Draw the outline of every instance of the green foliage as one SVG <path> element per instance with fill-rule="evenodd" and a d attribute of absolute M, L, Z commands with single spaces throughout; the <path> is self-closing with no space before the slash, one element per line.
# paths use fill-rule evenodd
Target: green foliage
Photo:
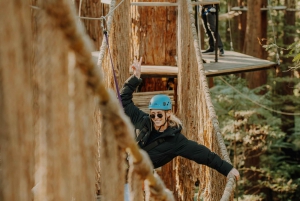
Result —
<path fill-rule="evenodd" d="M 219 118 L 220 126 L 230 155 L 234 164 L 240 171 L 242 178 L 238 185 L 239 200 L 264 200 L 266 196 L 266 192 L 271 192 L 274 200 L 293 200 L 295 196 L 300 194 L 300 179 L 293 178 L 293 175 L 300 175 L 300 166 L 296 163 L 289 159 L 291 158 L 282 150 L 287 149 L 300 150 L 300 131 L 294 130 L 293 135 L 289 136 L 281 130 L 282 123 L 282 119 L 272 111 L 262 108 L 261 104 L 278 111 L 277 105 L 283 102 L 280 100 L 275 100 L 271 85 L 262 86 L 253 90 L 247 88 L 245 80 L 234 75 L 221 77 L 232 85 L 237 91 L 227 85 L 220 79 L 215 79 L 215 86 L 211 90 L 212 100 Z M 259 163 L 255 164 L 249 165 L 249 159 L 257 158 Z M 295 96 L 290 95 L 289 99 L 295 99 Z M 256 102 L 256 103 L 249 101 L 245 96 Z M 262 91 L 266 92 L 262 95 L 257 95 Z M 298 99 L 293 101 L 298 104 Z"/>
<path fill-rule="evenodd" d="M 239 93 L 228 86 L 220 79 L 215 79 L 215 87 L 211 89 L 212 98 L 217 113 L 224 137 L 227 148 L 234 164 L 240 170 L 242 178 L 238 185 L 239 200 L 266 200 L 267 196 L 271 200 L 299 200 L 300 194 L 300 170 L 299 162 L 293 154 L 300 151 L 300 125 L 300 117 L 285 116 L 259 106 L 262 105 L 272 109 L 290 113 L 300 112 L 300 88 L 299 75 L 296 71 L 300 69 L 300 40 L 299 36 L 300 30 L 300 22 L 299 13 L 295 13 L 296 16 L 294 20 L 288 19 L 287 11 L 280 11 L 272 10 L 272 21 L 268 15 L 267 39 L 260 39 L 261 45 L 265 48 L 268 53 L 268 59 L 277 62 L 278 56 L 281 61 L 279 68 L 283 75 L 288 77 L 275 77 L 273 69 L 269 71 L 268 84 L 257 88 L 253 90 L 248 89 L 246 85 L 246 81 L 233 75 L 222 77 L 224 79 L 241 92 Z M 228 35 L 229 26 L 227 21 L 220 21 L 220 33 L 226 50 L 230 48 L 229 43 L 224 36 Z M 221 0 L 221 13 L 228 13 L 228 1 Z M 271 0 L 271 5 L 285 5 L 286 1 L 281 0 L 275 2 Z M 256 157 L 259 158 L 258 164 L 249 165 L 249 160 Z M 248 179 L 249 173 L 255 177 L 256 181 Z M 238 21 L 232 18 L 231 25 Z M 250 102 L 245 96 L 258 103 Z M 239 42 L 237 38 L 233 38 L 234 43 Z M 296 70 L 289 74 L 290 70 Z M 240 50 L 244 49 L 241 45 Z"/>
<path fill-rule="evenodd" d="M 289 55 L 290 55 L 294 57 L 293 60 L 295 66 L 293 68 L 295 69 L 300 68 L 300 40 L 297 41 L 290 45 L 288 49 L 290 50 Z"/>

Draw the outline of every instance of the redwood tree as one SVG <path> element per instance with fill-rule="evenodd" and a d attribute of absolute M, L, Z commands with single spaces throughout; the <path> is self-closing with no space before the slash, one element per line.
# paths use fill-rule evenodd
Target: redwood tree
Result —
<path fill-rule="evenodd" d="M 261 11 L 261 8 L 266 5 L 266 0 L 247 0 L 247 6 L 248 10 L 247 13 L 247 17 L 246 34 L 244 46 L 244 52 L 245 54 L 260 58 L 263 58 L 264 53 L 263 52 L 264 50 L 260 42 L 266 35 L 267 31 L 266 20 L 267 20 L 265 11 Z M 267 81 L 267 73 L 264 69 L 260 71 L 258 71 L 243 73 L 243 77 L 247 80 L 248 86 L 251 89 L 264 85 Z M 249 149 L 244 153 L 245 157 L 245 168 L 255 167 L 259 167 L 259 161 L 260 163 L 259 156 L 262 149 L 256 149 L 252 148 L 254 149 Z M 246 180 L 254 182 L 257 180 L 259 175 L 254 171 L 249 170 L 245 172 L 245 176 Z M 252 186 L 248 186 L 250 187 L 246 189 L 245 194 L 250 194 L 255 193 L 258 189 Z"/>
<path fill-rule="evenodd" d="M 244 45 L 244 53 L 255 57 L 262 58 L 265 54 L 263 48 L 259 42 L 264 38 L 266 38 L 267 28 L 266 20 L 267 20 L 266 16 L 266 12 L 260 10 L 266 5 L 266 0 L 248 0 L 247 3 L 248 12 L 247 13 L 247 18 L 246 35 Z M 249 88 L 253 89 L 266 83 L 267 79 L 267 72 L 264 70 L 259 71 L 244 73 L 244 77 L 245 77 L 248 83 Z"/>

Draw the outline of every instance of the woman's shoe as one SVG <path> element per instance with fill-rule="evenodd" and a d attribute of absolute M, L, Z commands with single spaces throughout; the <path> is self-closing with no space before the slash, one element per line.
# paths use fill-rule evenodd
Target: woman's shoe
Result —
<path fill-rule="evenodd" d="M 211 53 L 215 51 L 213 48 L 209 48 L 203 52 L 201 53 Z"/>

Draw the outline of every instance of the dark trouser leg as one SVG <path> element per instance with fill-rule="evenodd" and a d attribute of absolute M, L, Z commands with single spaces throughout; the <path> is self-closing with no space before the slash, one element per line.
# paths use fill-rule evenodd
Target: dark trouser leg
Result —
<path fill-rule="evenodd" d="M 207 13 L 206 17 L 207 19 L 207 26 L 210 33 L 208 36 L 209 36 L 209 43 L 211 47 L 211 43 L 213 46 L 215 41 L 214 36 L 214 34 L 216 30 L 216 17 L 215 13 Z M 219 49 L 223 49 L 223 44 L 221 40 L 219 33 L 217 37 L 218 39 L 218 45 Z"/>
<path fill-rule="evenodd" d="M 202 18 L 202 22 L 204 30 L 209 39 L 209 49 L 214 49 L 214 38 L 212 34 L 213 34 L 210 29 L 208 25 L 208 20 L 207 15 L 203 15 L 201 16 Z"/>

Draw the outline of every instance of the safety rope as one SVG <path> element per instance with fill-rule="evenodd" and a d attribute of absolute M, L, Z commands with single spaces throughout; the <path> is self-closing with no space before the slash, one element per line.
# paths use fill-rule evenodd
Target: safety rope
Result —
<path fill-rule="evenodd" d="M 276 40 L 274 25 L 272 15 L 272 8 L 270 0 L 268 0 L 268 5 L 270 18 L 272 27 L 273 38 L 276 49 L 276 60 L 278 65 L 280 65 L 280 60 L 279 56 L 277 43 Z"/>
<path fill-rule="evenodd" d="M 125 0 L 122 0 L 116 7 L 115 5 L 115 1 L 112 1 L 110 5 L 110 9 L 109 13 L 105 16 L 100 17 L 101 23 L 101 27 L 102 27 L 105 38 L 103 38 L 102 44 L 100 48 L 97 65 L 101 68 L 102 63 L 104 56 L 105 51 L 107 46 L 110 58 L 110 62 L 111 62 L 114 79 L 114 81 L 117 93 L 118 98 L 121 105 L 122 107 L 122 104 L 119 89 L 117 79 L 115 73 L 114 66 L 113 62 L 109 45 L 108 36 L 108 30 L 110 30 L 111 25 L 113 18 L 113 14 L 114 10 L 120 6 L 124 1 Z M 107 18 L 108 16 L 108 20 Z"/>
<path fill-rule="evenodd" d="M 122 107 L 121 95 L 120 97 L 120 95 L 118 83 L 115 72 L 114 67 L 114 65 L 110 49 L 108 38 L 107 30 L 104 30 L 104 34 L 105 36 L 108 49 L 108 51 L 110 58 L 111 65 L 114 79 L 114 81 L 117 93 L 119 102 Z"/>
<path fill-rule="evenodd" d="M 79 19 L 81 17 L 81 13 L 82 1 L 84 0 L 80 0 L 79 4 L 79 8 L 78 13 Z"/>
<path fill-rule="evenodd" d="M 221 80 L 227 85 L 233 89 L 235 91 L 246 99 L 255 104 L 263 108 L 272 112 L 274 112 L 280 114 L 292 116 L 299 116 L 300 114 L 300 113 L 289 113 L 276 110 L 273 109 L 259 103 L 251 99 L 247 96 L 234 87 L 221 77 L 217 77 Z"/>

